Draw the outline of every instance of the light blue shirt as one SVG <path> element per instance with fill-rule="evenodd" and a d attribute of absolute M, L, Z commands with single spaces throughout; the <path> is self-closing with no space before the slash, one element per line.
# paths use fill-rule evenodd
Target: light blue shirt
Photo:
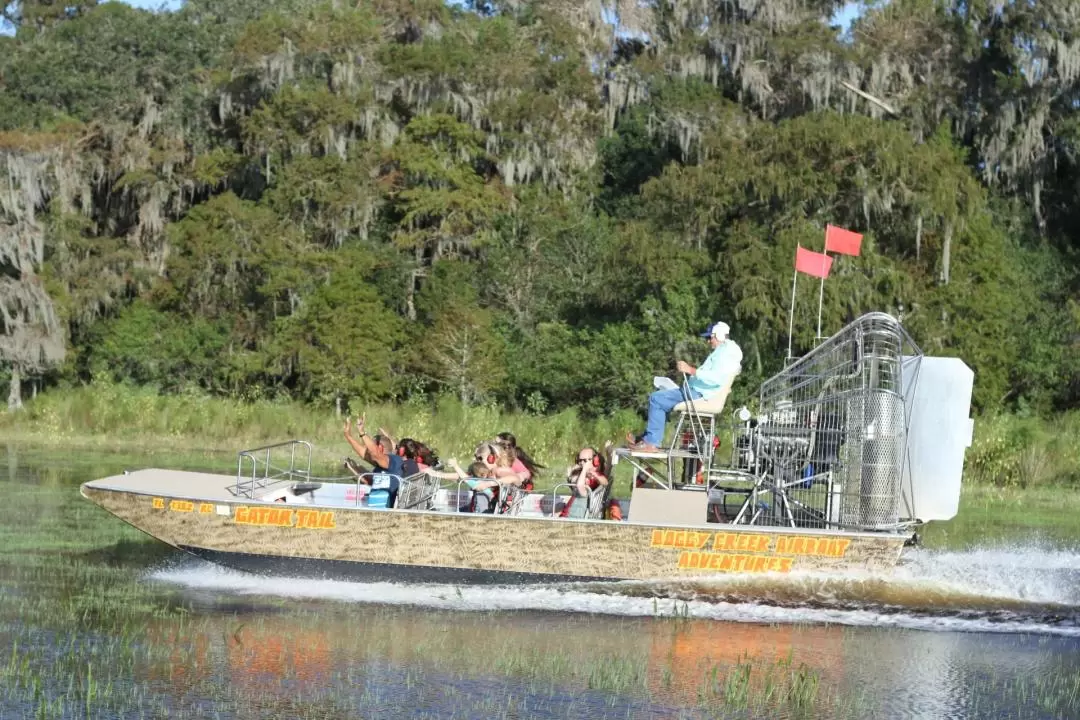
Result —
<path fill-rule="evenodd" d="M 689 387 L 698 392 L 706 399 L 717 394 L 732 383 L 734 379 L 741 371 L 742 352 L 738 345 L 731 339 L 727 339 L 716 348 L 689 379 Z"/>

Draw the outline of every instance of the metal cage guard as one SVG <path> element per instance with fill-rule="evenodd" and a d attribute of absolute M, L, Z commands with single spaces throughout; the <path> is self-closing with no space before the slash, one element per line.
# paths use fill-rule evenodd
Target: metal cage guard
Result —
<path fill-rule="evenodd" d="M 922 353 L 896 319 L 884 313 L 870 313 L 859 318 L 760 386 L 758 423 L 748 431 L 743 445 L 750 446 L 755 487 L 735 522 L 791 526 L 875 530 L 895 530 L 903 525 L 900 519 L 901 483 L 907 447 L 908 420 L 904 405 L 903 367 L 921 361 Z"/>

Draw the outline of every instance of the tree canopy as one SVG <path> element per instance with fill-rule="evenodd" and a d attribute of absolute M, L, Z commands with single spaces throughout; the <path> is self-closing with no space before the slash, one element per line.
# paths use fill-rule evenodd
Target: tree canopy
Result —
<path fill-rule="evenodd" d="M 829 24 L 838 0 L 700 0 L 581 3 L 553 0 L 446 4 L 440 0 L 376 0 L 355 4 L 301 0 L 190 0 L 175 12 L 152 13 L 116 3 L 25 1 L 1 6 L 15 34 L 0 41 L 0 370 L 11 379 L 10 407 L 28 376 L 47 384 L 88 382 L 102 375 L 176 392 L 191 388 L 233 396 L 288 396 L 321 403 L 454 395 L 461 400 L 545 411 L 574 406 L 595 414 L 639 403 L 652 375 L 670 373 L 676 355 L 695 361 L 705 353 L 691 338 L 712 320 L 726 319 L 745 354 L 743 397 L 783 362 L 795 245 L 820 251 L 826 222 L 865 233 L 862 255 L 838 260 L 825 286 L 823 326 L 830 332 L 871 309 L 899 314 L 927 353 L 959 355 L 975 368 L 977 407 L 1061 410 L 1080 401 L 1077 196 L 1080 191 L 1080 18 L 1067 1 L 894 0 L 867 9 L 847 34 Z M 815 342 L 817 285 L 801 283 L 796 300 L 795 345 L 805 351 Z"/>

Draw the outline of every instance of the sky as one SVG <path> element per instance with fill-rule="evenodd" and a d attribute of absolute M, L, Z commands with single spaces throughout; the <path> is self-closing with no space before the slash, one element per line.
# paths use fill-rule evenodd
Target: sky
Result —
<path fill-rule="evenodd" d="M 862 3 L 855 1 L 848 3 L 833 16 L 834 23 L 840 25 L 844 30 L 848 29 L 853 21 L 858 17 Z M 180 7 L 182 0 L 120 0 L 135 7 L 154 10 L 161 9 L 174 10 Z M 0 27 L 0 34 L 7 34 L 11 33 L 11 28 Z"/>

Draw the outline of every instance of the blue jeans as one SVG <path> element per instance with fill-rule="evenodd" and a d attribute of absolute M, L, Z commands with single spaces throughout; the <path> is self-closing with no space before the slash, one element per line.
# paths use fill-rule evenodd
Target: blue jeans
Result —
<path fill-rule="evenodd" d="M 671 411 L 674 406 L 684 400 L 681 388 L 675 388 L 667 390 L 659 390 L 650 394 L 648 416 L 646 432 L 641 441 L 660 447 L 663 441 L 667 417 L 667 413 Z M 703 396 L 695 390 L 690 390 L 690 395 L 693 400 L 699 399 Z"/>

